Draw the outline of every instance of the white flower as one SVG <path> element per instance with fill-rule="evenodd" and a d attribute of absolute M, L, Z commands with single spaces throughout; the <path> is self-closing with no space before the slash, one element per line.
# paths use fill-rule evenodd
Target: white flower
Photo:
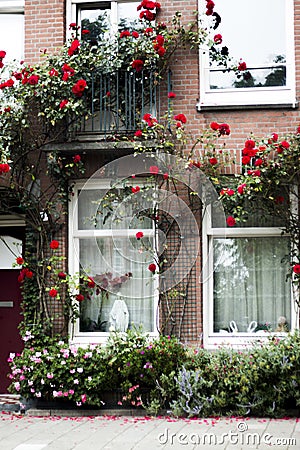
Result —
<path fill-rule="evenodd" d="M 77 368 L 77 372 L 80 373 L 84 372 L 83 371 L 83 368 L 79 367 L 81 368 Z"/>
<path fill-rule="evenodd" d="M 79 384 L 79 380 L 78 379 L 74 379 L 73 383 L 75 384 Z"/>

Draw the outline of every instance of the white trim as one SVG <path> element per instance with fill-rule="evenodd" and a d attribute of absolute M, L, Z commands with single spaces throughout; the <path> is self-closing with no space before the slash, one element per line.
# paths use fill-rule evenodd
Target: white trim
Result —
<path fill-rule="evenodd" d="M 296 96 L 295 67 L 295 52 L 294 27 L 294 0 L 285 0 L 286 4 L 286 13 L 285 17 L 286 25 L 286 73 L 287 75 L 286 86 L 260 88 L 220 89 L 214 90 L 209 88 L 209 52 L 200 48 L 199 64 L 200 82 L 200 100 L 196 106 L 198 111 L 206 107 L 226 107 L 250 106 L 252 105 L 257 106 L 261 105 L 266 106 L 273 106 L 284 105 L 295 108 L 297 104 Z M 201 10 L 203 1 L 199 0 L 199 10 Z"/>
<path fill-rule="evenodd" d="M 0 12 L 1 14 L 6 13 L 23 13 L 24 11 L 25 4 L 25 0 L 12 0 L 4 1 L 0 0 Z"/>
<path fill-rule="evenodd" d="M 202 243 L 203 261 L 206 261 L 203 265 L 202 285 L 203 299 L 203 347 L 212 350 L 216 349 L 220 346 L 228 346 L 232 348 L 246 348 L 258 341 L 267 341 L 268 337 L 273 335 L 281 337 L 286 336 L 286 333 L 272 333 L 268 332 L 248 333 L 240 332 L 236 334 L 232 333 L 228 335 L 213 331 L 214 304 L 213 299 L 213 237 L 271 237 L 269 236 L 280 237 L 282 234 L 282 229 L 278 228 L 264 228 L 260 227 L 246 228 L 211 228 L 211 215 L 209 207 L 203 219 L 202 234 Z M 292 284 L 291 285 L 291 332 L 298 329 L 299 319 L 299 312 L 295 307 L 293 299 Z"/>
<path fill-rule="evenodd" d="M 69 246 L 68 250 L 69 260 L 69 271 L 70 275 L 74 275 L 79 272 L 79 261 L 75 254 L 79 255 L 79 238 L 83 238 L 119 236 L 124 237 L 135 235 L 138 230 L 78 230 L 78 209 L 76 206 L 78 199 L 78 193 L 86 185 L 86 181 L 78 181 L 73 188 L 73 196 L 69 205 L 69 240 L 68 238 Z M 79 319 L 73 324 L 69 323 L 69 332 L 71 344 L 82 346 L 93 344 L 105 344 L 109 336 L 109 332 L 79 332 Z M 154 331 L 145 333 L 150 337 L 157 337 L 159 333 L 157 325 L 157 313 L 159 301 L 159 282 L 158 275 L 153 275 L 154 287 L 153 324 Z M 87 189 L 101 189 L 105 188 L 109 189 L 111 187 L 109 178 L 99 180 L 89 180 Z M 144 236 L 154 236 L 154 229 L 143 229 Z"/>

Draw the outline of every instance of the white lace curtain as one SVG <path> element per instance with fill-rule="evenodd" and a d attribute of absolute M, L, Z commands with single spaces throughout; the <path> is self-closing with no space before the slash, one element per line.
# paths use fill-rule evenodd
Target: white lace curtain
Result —
<path fill-rule="evenodd" d="M 249 331 L 249 325 L 253 322 L 257 324 L 255 331 L 268 328 L 274 331 L 278 331 L 278 322 L 282 322 L 285 317 L 287 322 L 285 329 L 290 329 L 291 307 L 291 284 L 285 280 L 289 266 L 286 257 L 289 252 L 289 239 L 285 237 L 260 237 L 214 238 L 214 259 L 216 263 L 214 269 L 214 331 L 226 330 L 230 332 L 236 327 L 235 331 L 244 332 Z"/>

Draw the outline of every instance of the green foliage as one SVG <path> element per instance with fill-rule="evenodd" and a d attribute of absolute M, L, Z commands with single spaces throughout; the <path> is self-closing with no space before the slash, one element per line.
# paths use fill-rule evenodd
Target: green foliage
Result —
<path fill-rule="evenodd" d="M 299 362 L 300 338 L 299 332 L 282 339 L 273 336 L 267 344 L 258 344 L 247 350 L 239 351 L 226 348 L 221 348 L 212 353 L 201 351 L 199 355 L 195 355 L 193 364 L 187 368 L 182 369 L 176 379 L 179 390 L 179 394 L 172 404 L 173 412 L 180 415 L 196 416 L 219 415 L 251 415 L 276 417 L 285 414 L 288 407 L 299 405 L 300 366 Z"/>
<path fill-rule="evenodd" d="M 220 348 L 213 352 L 202 349 L 185 349 L 175 337 L 163 336 L 151 340 L 140 331 L 132 330 L 126 333 L 112 332 L 107 346 L 93 345 L 84 348 L 76 347 L 56 338 L 39 339 L 27 331 L 24 338 L 29 344 L 20 356 L 10 355 L 11 381 L 10 392 L 18 393 L 25 398 L 40 398 L 47 400 L 71 401 L 80 405 L 84 404 L 101 407 L 105 402 L 106 391 L 117 392 L 121 387 L 122 395 L 119 405 L 143 406 L 150 414 L 157 414 L 163 409 L 171 409 L 174 415 L 187 416 L 232 415 L 280 416 L 286 414 L 287 408 L 300 406 L 300 363 L 299 359 L 300 345 L 300 333 L 291 334 L 282 339 L 271 337 L 268 342 L 255 345 L 247 350 L 240 351 L 227 348 Z"/>

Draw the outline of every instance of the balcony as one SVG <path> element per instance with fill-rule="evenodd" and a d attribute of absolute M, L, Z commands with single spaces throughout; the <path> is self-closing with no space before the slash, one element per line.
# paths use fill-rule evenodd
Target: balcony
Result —
<path fill-rule="evenodd" d="M 89 90 L 86 95 L 87 109 L 87 114 L 75 124 L 75 132 L 77 137 L 89 135 L 96 135 L 97 139 L 108 140 L 114 136 L 124 135 L 133 133 L 141 126 L 141 122 L 144 114 L 149 113 L 156 117 L 160 115 L 161 104 L 160 103 L 160 87 L 155 72 L 147 71 L 136 72 L 128 71 L 120 71 L 110 74 L 105 74 L 98 71 L 91 73 L 91 77 L 88 81 Z M 170 82 L 170 75 L 168 75 L 168 85 Z"/>

